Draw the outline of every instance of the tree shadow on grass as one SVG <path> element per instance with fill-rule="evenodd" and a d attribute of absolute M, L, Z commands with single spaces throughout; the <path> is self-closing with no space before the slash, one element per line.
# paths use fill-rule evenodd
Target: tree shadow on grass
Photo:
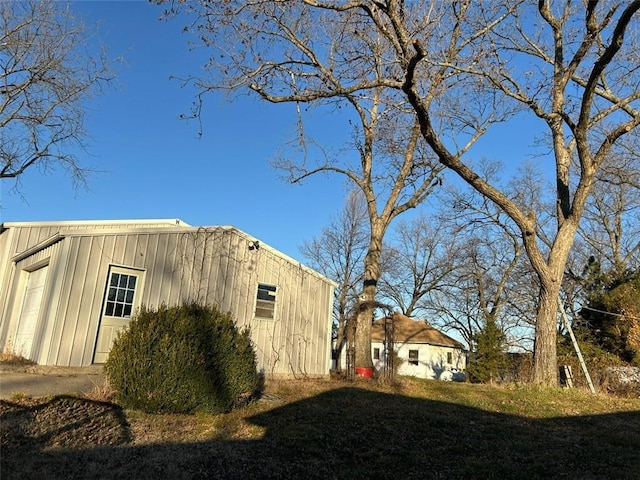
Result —
<path fill-rule="evenodd" d="M 24 453 L 38 451 L 57 445 L 73 448 L 80 448 L 89 444 L 94 446 L 107 445 L 111 446 L 129 443 L 132 439 L 124 413 L 120 407 L 111 403 L 92 400 L 66 395 L 61 395 L 46 399 L 34 399 L 18 403 L 0 400 L 3 464 L 6 456 L 11 453 L 20 451 Z"/>
<path fill-rule="evenodd" d="M 252 423 L 265 428 L 264 437 L 253 440 L 215 440 L 197 443 L 167 443 L 151 445 L 98 446 L 79 450 L 46 450 L 6 445 L 3 437 L 2 460 L 2 478 L 164 479 L 195 478 L 230 479 L 310 479 L 419 479 L 470 479 L 640 479 L 640 412 L 539 420 L 490 412 L 449 403 L 376 392 L 350 387 L 328 391 L 307 399 L 277 407 L 249 418 Z"/>

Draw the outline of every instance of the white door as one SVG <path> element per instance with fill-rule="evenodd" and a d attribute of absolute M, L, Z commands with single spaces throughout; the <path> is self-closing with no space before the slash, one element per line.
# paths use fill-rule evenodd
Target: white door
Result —
<path fill-rule="evenodd" d="M 120 331 L 127 326 L 138 302 L 138 292 L 141 291 L 143 272 L 138 270 L 112 266 L 109 272 L 100 324 L 98 332 L 94 357 L 94 363 L 105 363 L 113 343 Z"/>
<path fill-rule="evenodd" d="M 31 358 L 33 342 L 40 311 L 48 266 L 27 273 L 26 285 L 15 340 L 14 352 L 17 354 L 29 359 Z"/>

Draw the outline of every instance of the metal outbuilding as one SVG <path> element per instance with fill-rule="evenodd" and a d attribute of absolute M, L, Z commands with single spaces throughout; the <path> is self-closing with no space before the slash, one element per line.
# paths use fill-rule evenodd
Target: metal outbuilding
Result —
<path fill-rule="evenodd" d="M 242 231 L 230 226 L 192 227 L 178 219 L 157 220 L 39 222 L 10 222 L 0 225 L 0 350 L 16 353 L 43 365 L 86 366 L 105 361 L 114 338 L 139 306 L 175 305 L 187 300 L 218 305 L 222 310 L 231 312 L 239 327 L 250 327 L 260 369 L 268 376 L 328 376 L 331 359 L 331 313 L 335 283 Z"/>

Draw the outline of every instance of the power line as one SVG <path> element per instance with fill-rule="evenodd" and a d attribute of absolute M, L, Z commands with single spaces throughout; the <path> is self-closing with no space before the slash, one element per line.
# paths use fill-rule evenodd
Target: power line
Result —
<path fill-rule="evenodd" d="M 634 316 L 635 315 L 624 314 L 620 314 L 607 311 L 600 310 L 585 306 L 581 308 L 588 310 L 600 313 L 619 317 L 623 317 L 632 319 L 636 320 L 640 320 L 640 317 Z"/>

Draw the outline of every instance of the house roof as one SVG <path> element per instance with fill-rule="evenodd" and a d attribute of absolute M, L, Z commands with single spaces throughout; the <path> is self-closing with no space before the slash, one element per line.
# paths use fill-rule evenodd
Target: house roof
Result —
<path fill-rule="evenodd" d="M 372 340 L 383 342 L 385 337 L 385 321 L 389 324 L 393 321 L 394 331 L 394 342 L 399 343 L 420 343 L 464 349 L 464 345 L 433 327 L 426 320 L 414 320 L 400 313 L 394 313 L 393 315 L 374 321 L 372 325 L 371 336 Z"/>

